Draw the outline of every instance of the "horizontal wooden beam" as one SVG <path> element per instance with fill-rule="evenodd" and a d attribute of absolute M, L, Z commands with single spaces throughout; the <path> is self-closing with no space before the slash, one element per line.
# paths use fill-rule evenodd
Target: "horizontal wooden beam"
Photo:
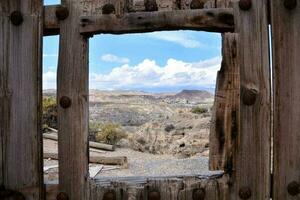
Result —
<path fill-rule="evenodd" d="M 183 10 L 167 11 L 149 12 L 127 13 L 122 17 L 119 18 L 115 15 L 87 16 L 81 17 L 81 25 L 80 32 L 83 34 L 91 34 L 108 33 L 112 34 L 135 33 L 151 32 L 156 31 L 179 30 L 195 30 L 213 32 L 232 32 L 234 28 L 234 21 L 232 9 L 201 9 L 197 10 Z"/>
<path fill-rule="evenodd" d="M 152 12 L 144 12 L 126 13 L 122 16 L 112 15 L 106 15 L 84 16 L 80 17 L 80 22 L 78 22 L 82 34 L 90 35 L 104 33 L 118 34 L 131 33 L 138 33 L 158 31 L 177 30 L 193 30 L 213 32 L 233 32 L 234 28 L 234 23 L 233 10 L 228 8 L 217 8 L 215 9 L 207 9 L 185 10 L 162 11 Z M 55 35 L 59 34 L 59 22 L 56 17 L 55 13 L 59 5 L 53 6 L 45 6 L 44 11 L 45 15 L 44 20 L 44 35 Z"/>

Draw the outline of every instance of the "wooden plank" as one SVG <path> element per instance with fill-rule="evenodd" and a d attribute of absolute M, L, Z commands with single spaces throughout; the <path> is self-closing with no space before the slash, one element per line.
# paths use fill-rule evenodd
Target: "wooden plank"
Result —
<path fill-rule="evenodd" d="M 56 16 L 56 10 L 61 6 L 59 5 L 52 5 L 50 6 L 44 6 L 44 32 L 44 36 L 57 35 L 58 35 L 60 31 L 59 22 L 59 21 Z"/>
<path fill-rule="evenodd" d="M 231 173 L 233 165 L 235 159 L 233 154 L 236 141 L 238 127 L 239 99 L 239 91 L 240 87 L 239 80 L 240 80 L 239 73 L 239 66 L 237 62 L 237 43 L 238 35 L 235 33 L 227 33 L 222 35 L 222 54 L 223 58 L 220 71 L 218 72 L 213 113 L 210 134 L 210 146 L 209 165 L 211 170 L 224 170 L 227 172 Z"/>
<path fill-rule="evenodd" d="M 178 30 L 180 29 L 195 30 L 213 32 L 228 32 L 233 31 L 233 16 L 232 9 L 200 9 L 198 10 L 186 10 L 168 11 L 150 12 L 128 13 L 121 18 L 114 15 L 88 16 L 81 17 L 81 25 L 80 32 L 84 34 L 111 33 L 112 34 L 133 33 L 150 32 L 155 31 Z"/>
<path fill-rule="evenodd" d="M 88 154 L 88 80 L 88 39 L 79 33 L 78 21 L 81 14 L 81 6 L 80 1 L 70 0 L 65 0 L 61 3 L 69 10 L 69 16 L 64 20 L 60 21 L 60 44 L 58 70 L 57 91 L 57 101 L 59 102 L 58 113 L 58 132 L 59 139 L 58 143 L 59 161 L 59 190 L 67 195 L 69 199 L 76 200 L 84 200 L 88 199 Z"/>
<path fill-rule="evenodd" d="M 299 153 L 300 149 L 299 145 L 300 137 L 299 129 L 300 119 L 300 109 L 299 105 L 300 99 L 300 93 L 299 89 L 300 81 L 299 77 L 300 71 L 299 67 L 300 63 L 300 58 L 299 54 L 300 48 L 299 32 L 300 28 L 300 8 L 299 1 L 296 7 L 288 9 L 284 6 L 283 1 L 271 0 L 272 20 L 273 56 L 273 64 L 275 96 L 274 115 L 274 188 L 273 192 L 275 200 L 282 200 L 280 199 L 290 200 L 299 199 L 299 185 L 297 186 L 300 182 L 300 160 Z M 287 191 L 289 187 L 290 193 Z M 294 190 L 293 187 L 293 181 L 294 183 Z"/>
<path fill-rule="evenodd" d="M 267 9 L 268 0 L 261 0 L 259 1 L 252 1 L 252 6 L 249 10 L 240 8 L 237 2 L 234 6 L 235 10 L 234 15 L 239 17 L 235 18 L 236 31 L 238 34 L 238 61 L 240 69 L 240 82 L 241 86 L 240 105 L 240 122 L 235 153 L 236 159 L 233 170 L 231 193 L 231 199 L 237 199 L 241 198 L 253 200 L 264 199 L 270 199 L 270 149 L 271 127 L 270 117 L 271 115 L 271 100 L 270 77 L 268 32 Z"/>
<path fill-rule="evenodd" d="M 41 118 L 41 78 L 42 68 L 41 64 L 42 52 L 42 34 L 43 29 L 42 18 L 43 14 L 42 1 L 36 0 L 21 1 L 17 0 L 11 0 L 9 1 L 0 1 L 0 103 L 0 155 L 0 181 L 1 189 L 3 188 L 21 192 L 27 200 L 31 200 L 42 199 L 43 195 L 42 144 L 40 116 Z M 16 14 L 14 18 L 9 17 L 13 11 L 20 11 L 23 17 L 23 23 L 20 19 Z M 13 26 L 12 22 L 17 24 Z"/>

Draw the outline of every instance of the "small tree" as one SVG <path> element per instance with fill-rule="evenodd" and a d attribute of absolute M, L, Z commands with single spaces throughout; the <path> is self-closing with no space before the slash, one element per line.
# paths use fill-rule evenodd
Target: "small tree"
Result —
<path fill-rule="evenodd" d="M 99 132 L 95 134 L 96 140 L 96 141 L 100 141 L 105 142 L 105 143 L 114 145 L 120 141 L 122 139 L 127 137 L 127 135 L 124 131 L 118 124 L 109 123 L 107 124 L 101 125 L 100 131 Z"/>
<path fill-rule="evenodd" d="M 56 99 L 53 97 L 43 97 L 43 119 L 42 117 L 43 130 L 47 129 L 49 127 L 57 129 L 57 118 L 58 114 L 57 107 Z"/>
<path fill-rule="evenodd" d="M 191 112 L 195 114 L 203 114 L 208 112 L 208 109 L 203 107 L 196 107 L 192 108 Z"/>

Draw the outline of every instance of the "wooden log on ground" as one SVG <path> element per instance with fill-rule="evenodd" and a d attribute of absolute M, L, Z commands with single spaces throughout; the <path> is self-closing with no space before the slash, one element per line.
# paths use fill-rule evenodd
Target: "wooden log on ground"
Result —
<path fill-rule="evenodd" d="M 42 154 L 42 138 L 40 133 L 41 127 L 42 81 L 42 46 L 43 24 L 43 6 L 41 0 L 28 0 L 24 1 L 16 0 L 1 0 L 0 3 L 0 186 L 1 194 L 0 199 L 21 199 L 32 200 L 43 199 L 43 186 Z M 5 195 L 2 189 L 12 190 L 23 195 L 23 197 Z"/>
<path fill-rule="evenodd" d="M 97 156 L 90 156 L 90 163 L 100 164 L 107 165 L 120 165 L 126 168 L 127 168 L 128 161 L 126 156 L 111 157 Z M 58 153 L 47 153 L 45 152 L 43 157 L 46 159 L 50 158 L 56 160 L 58 160 Z"/>
<path fill-rule="evenodd" d="M 232 9 L 201 9 L 197 10 L 185 10 L 169 11 L 151 12 L 129 13 L 120 18 L 114 15 L 92 16 L 85 16 L 81 17 L 81 26 L 80 30 L 81 34 L 85 34 L 89 35 L 101 33 L 121 34 L 124 33 L 135 33 L 172 30 L 193 30 L 213 32 L 229 32 L 233 31 L 234 19 Z"/>
<path fill-rule="evenodd" d="M 115 150 L 115 146 L 114 145 L 104 144 L 105 143 L 91 142 L 90 140 L 89 145 L 89 147 L 92 148 L 98 149 L 102 150 L 113 151 Z M 57 141 L 58 141 L 58 136 L 56 134 L 52 134 L 44 133 L 43 136 L 43 138 L 52 140 Z"/>

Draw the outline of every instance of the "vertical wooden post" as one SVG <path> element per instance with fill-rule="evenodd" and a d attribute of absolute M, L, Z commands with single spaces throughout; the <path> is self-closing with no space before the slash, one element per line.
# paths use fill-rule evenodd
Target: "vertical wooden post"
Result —
<path fill-rule="evenodd" d="M 275 80 L 274 85 L 275 104 L 274 111 L 274 193 L 274 200 L 280 200 L 282 199 L 287 200 L 298 199 L 300 195 L 300 158 L 299 156 L 300 148 L 299 144 L 300 140 L 300 134 L 299 130 L 300 122 L 300 81 L 299 77 L 300 73 L 300 42 L 299 38 L 300 30 L 300 1 L 292 1 L 272 0 L 271 2 L 272 18 L 271 16 L 273 43 L 273 68 Z"/>
<path fill-rule="evenodd" d="M 60 38 L 59 61 L 57 86 L 58 92 L 57 99 L 59 107 L 58 111 L 59 131 L 59 139 L 58 143 L 59 149 L 59 190 L 71 200 L 84 200 L 88 199 L 88 181 L 89 177 L 88 170 L 88 87 L 88 39 L 79 33 L 79 18 L 81 14 L 80 1 L 72 0 L 66 0 L 61 3 L 68 9 L 65 13 L 69 13 L 66 19 L 60 21 Z"/>
<path fill-rule="evenodd" d="M 238 133 L 236 151 L 236 163 L 234 163 L 235 169 L 233 175 L 233 185 L 231 189 L 231 199 L 246 199 L 257 200 L 270 199 L 270 148 L 271 126 L 270 115 L 271 117 L 271 98 L 270 77 L 268 31 L 268 24 L 267 17 L 268 13 L 267 4 L 268 0 L 241 0 L 240 3 L 235 3 L 234 7 L 235 11 L 235 20 L 236 32 L 239 34 L 238 39 L 238 61 L 240 69 L 240 82 L 241 86 L 240 101 L 240 125 Z"/>
<path fill-rule="evenodd" d="M 233 156 L 235 140 L 237 135 L 239 106 L 239 67 L 237 61 L 237 41 L 238 35 L 234 33 L 227 33 L 222 35 L 222 54 L 223 58 L 220 71 L 218 72 L 217 79 L 213 115 L 211 124 L 210 139 L 210 149 L 209 162 L 211 170 L 224 170 L 230 173 L 233 169 Z"/>
<path fill-rule="evenodd" d="M 14 190 L 22 193 L 27 200 L 35 200 L 43 198 L 43 182 L 42 159 L 42 143 L 40 118 L 41 111 L 41 70 L 43 22 L 42 17 L 43 8 L 42 1 L 36 0 L 31 0 L 23 1 L 17 0 L 1 1 L 0 3 L 0 143 L 0 183 L 1 189 Z"/>

